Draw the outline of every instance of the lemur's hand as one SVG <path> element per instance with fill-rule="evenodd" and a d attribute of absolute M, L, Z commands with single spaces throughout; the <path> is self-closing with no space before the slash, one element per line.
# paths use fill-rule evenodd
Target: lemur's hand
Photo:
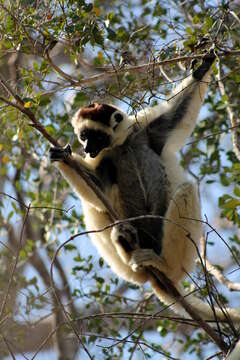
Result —
<path fill-rule="evenodd" d="M 131 251 L 136 249 L 138 242 L 138 237 L 137 230 L 131 224 L 127 223 L 123 223 L 113 227 L 111 235 L 113 242 L 115 242 L 121 245 L 126 252 L 131 252 Z"/>
<path fill-rule="evenodd" d="M 68 156 L 72 154 L 72 150 L 70 145 L 68 143 L 66 146 L 62 148 L 63 147 L 51 147 L 49 151 L 49 158 L 51 162 L 60 161 L 61 161 L 65 160 Z"/>
<path fill-rule="evenodd" d="M 213 49 L 211 49 L 209 53 L 208 53 L 203 57 L 201 65 L 195 69 L 194 68 L 196 64 L 195 60 L 193 60 L 192 65 L 193 70 L 193 74 L 192 74 L 195 79 L 200 81 L 201 79 L 202 81 L 203 77 L 208 71 L 215 60 L 216 58 L 216 56 Z"/>

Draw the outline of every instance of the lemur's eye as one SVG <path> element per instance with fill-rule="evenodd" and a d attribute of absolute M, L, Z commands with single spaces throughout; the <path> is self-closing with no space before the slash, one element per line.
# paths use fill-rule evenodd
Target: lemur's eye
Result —
<path fill-rule="evenodd" d="M 96 135 L 96 138 L 99 140 L 103 140 L 104 136 L 104 135 L 100 133 Z"/>
<path fill-rule="evenodd" d="M 88 131 L 84 130 L 80 133 L 79 138 L 83 141 L 85 141 L 87 138 L 87 132 Z"/>
<path fill-rule="evenodd" d="M 117 113 L 114 115 L 114 119 L 119 123 L 123 120 L 123 115 L 119 113 Z"/>

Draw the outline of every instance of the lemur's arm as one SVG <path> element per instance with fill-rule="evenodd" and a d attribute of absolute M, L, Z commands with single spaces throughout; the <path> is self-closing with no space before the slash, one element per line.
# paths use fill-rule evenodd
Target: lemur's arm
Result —
<path fill-rule="evenodd" d="M 74 168 L 69 166 L 65 161 L 66 157 L 71 156 L 73 163 L 76 162 L 76 167 L 80 165 L 82 169 L 86 170 L 86 173 L 95 184 L 101 189 L 102 185 L 100 179 L 96 175 L 93 169 L 92 170 L 89 166 L 79 154 L 72 153 L 70 145 L 68 145 L 64 148 L 60 148 L 56 147 L 50 148 L 49 157 L 50 155 L 50 160 L 60 171 L 64 177 L 82 199 L 86 201 L 99 210 L 104 209 L 103 205 L 101 201 L 94 192 L 77 172 Z"/>
<path fill-rule="evenodd" d="M 212 53 L 206 55 L 202 63 L 197 69 L 193 70 L 192 74 L 183 80 L 176 88 L 170 96 L 168 100 L 162 104 L 140 111 L 137 115 L 137 123 L 143 126 L 143 131 L 147 131 L 151 147 L 160 155 L 164 147 L 168 147 L 167 151 L 174 152 L 179 150 L 183 145 L 188 137 L 194 129 L 196 120 L 200 110 L 210 80 L 211 66 L 215 59 L 215 55 Z"/>

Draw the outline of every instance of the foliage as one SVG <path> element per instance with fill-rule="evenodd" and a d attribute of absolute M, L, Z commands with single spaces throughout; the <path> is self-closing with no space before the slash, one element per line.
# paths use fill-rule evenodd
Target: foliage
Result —
<path fill-rule="evenodd" d="M 219 57 L 213 70 L 214 74 L 201 119 L 181 156 L 182 165 L 200 184 L 201 193 L 211 193 L 213 204 L 202 208 L 206 216 L 206 240 L 207 250 L 224 238 L 229 245 L 223 250 L 230 258 L 221 265 L 221 255 L 217 259 L 221 270 L 225 265 L 227 273 L 236 270 L 236 262 L 239 258 L 240 196 L 240 172 L 239 159 L 232 149 L 230 129 L 240 117 L 239 57 L 240 53 L 240 16 L 236 1 L 154 1 L 140 0 L 136 1 L 32 0 L 0 1 L 0 106 L 1 110 L 0 157 L 0 267 L 0 355 L 23 353 L 32 353 L 40 359 L 43 350 L 53 349 L 55 358 L 72 359 L 76 353 L 97 359 L 135 359 L 139 356 L 156 359 L 167 358 L 201 359 L 214 352 L 211 340 L 199 329 L 170 317 L 172 313 L 162 308 L 153 296 L 145 296 L 149 288 L 140 289 L 125 283 L 115 277 L 94 251 L 86 235 L 76 237 L 61 249 L 52 264 L 54 269 L 54 284 L 49 274 L 52 261 L 60 244 L 85 229 L 79 200 L 48 161 L 49 142 L 33 127 L 29 113 L 33 114 L 49 134 L 63 144 L 70 142 L 75 151 L 79 151 L 79 145 L 73 134 L 69 119 L 77 108 L 90 102 L 99 101 L 115 103 L 130 113 L 159 102 L 166 96 L 176 80 L 184 77 L 192 59 L 203 54 L 214 44 Z M 238 334 L 225 324 L 222 334 L 229 346 Z M 185 62 L 173 61 L 160 68 L 157 63 L 184 56 Z M 238 298 L 224 291 L 225 299 L 232 304 Z M 218 291 L 226 290 L 214 285 L 211 289 L 219 299 Z M 218 226 L 209 227 L 209 216 Z M 169 340 L 173 341 L 173 346 L 167 346 Z M 219 88 L 219 78 L 223 84 Z"/>

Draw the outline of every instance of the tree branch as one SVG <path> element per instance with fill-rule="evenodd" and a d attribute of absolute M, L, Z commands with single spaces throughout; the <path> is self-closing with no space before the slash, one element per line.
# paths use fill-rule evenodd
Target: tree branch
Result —
<path fill-rule="evenodd" d="M 210 274 L 214 276 L 219 283 L 225 286 L 231 291 L 240 291 L 240 283 L 238 282 L 233 282 L 226 278 L 218 268 L 212 264 L 210 262 L 206 257 L 205 254 L 205 240 L 204 236 L 202 236 L 201 241 L 201 257 L 204 258 L 204 264 L 206 268 L 206 269 Z"/>
<path fill-rule="evenodd" d="M 49 63 L 53 68 L 61 77 L 70 82 L 71 86 L 75 86 L 75 85 L 77 81 L 78 80 L 75 80 L 69 75 L 62 70 L 55 64 L 54 63 L 51 58 L 49 54 L 49 52 L 50 51 L 46 50 L 46 56 Z"/>
<path fill-rule="evenodd" d="M 127 66 L 119 68 L 112 70 L 108 70 L 96 75 L 94 75 L 88 78 L 84 78 L 80 80 L 74 82 L 71 77 L 71 83 L 67 86 L 71 85 L 71 87 L 80 87 L 83 85 L 87 85 L 116 76 L 127 73 L 134 73 L 145 72 L 149 70 L 155 69 L 157 67 L 162 67 L 167 65 L 174 64 L 181 62 L 189 62 L 195 59 L 201 59 L 207 54 L 202 52 L 202 54 L 187 56 L 181 56 L 174 58 L 161 61 L 155 61 L 147 63 L 134 66 Z M 240 56 L 240 50 L 227 50 L 218 53 L 218 57 L 235 56 Z"/>

